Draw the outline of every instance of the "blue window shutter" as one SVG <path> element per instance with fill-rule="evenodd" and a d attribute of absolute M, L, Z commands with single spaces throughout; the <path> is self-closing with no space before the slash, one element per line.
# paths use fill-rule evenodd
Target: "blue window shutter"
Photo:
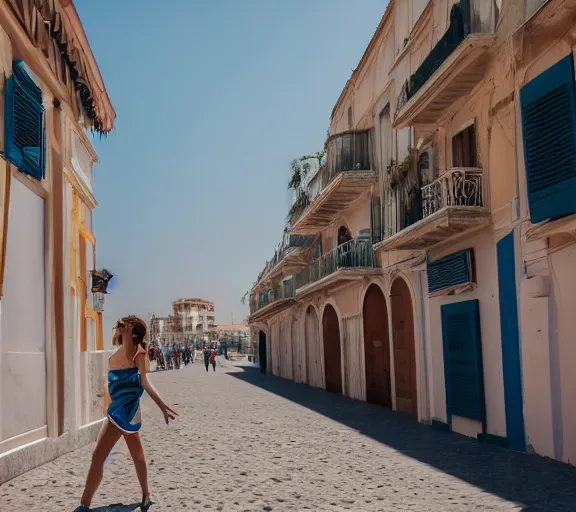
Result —
<path fill-rule="evenodd" d="M 43 178 L 45 173 L 45 128 L 44 109 L 42 103 L 42 94 L 40 89 L 33 81 L 24 68 L 21 61 L 14 61 L 13 66 L 13 74 L 6 81 L 5 144 L 5 155 L 7 160 L 18 168 L 22 172 L 39 180 Z"/>
<path fill-rule="evenodd" d="M 485 424 L 485 406 L 482 359 L 479 310 L 479 300 L 471 300 L 441 306 L 446 393 L 447 411 L 448 416 L 455 415 L 480 421 Z"/>
<path fill-rule="evenodd" d="M 524 146 L 525 164 L 527 172 L 528 196 L 532 224 L 548 219 L 560 218 L 576 212 L 576 203 L 574 199 L 576 191 L 576 103 L 574 87 L 574 65 L 572 53 L 535 78 L 520 90 L 520 100 Z"/>
<path fill-rule="evenodd" d="M 469 283 L 473 281 L 472 255 L 472 249 L 467 249 L 450 255 L 433 262 L 428 262 L 427 267 L 428 291 L 431 293 L 454 286 Z"/>

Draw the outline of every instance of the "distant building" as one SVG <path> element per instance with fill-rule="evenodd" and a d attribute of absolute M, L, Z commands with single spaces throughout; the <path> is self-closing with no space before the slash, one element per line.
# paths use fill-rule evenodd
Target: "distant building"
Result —
<path fill-rule="evenodd" d="M 183 342 L 195 340 L 201 341 L 210 336 L 216 327 L 215 318 L 215 307 L 213 302 L 198 298 L 184 298 L 176 300 L 172 303 L 173 310 L 173 314 L 163 317 L 153 316 L 150 323 L 150 335 L 152 340 L 159 343 Z"/>

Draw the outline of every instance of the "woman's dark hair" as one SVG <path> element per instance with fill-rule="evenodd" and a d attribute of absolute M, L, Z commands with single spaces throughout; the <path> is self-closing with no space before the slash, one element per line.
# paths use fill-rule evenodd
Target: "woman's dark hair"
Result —
<path fill-rule="evenodd" d="M 132 330 L 132 340 L 134 344 L 140 344 L 145 348 L 144 340 L 146 333 L 146 327 L 142 323 L 138 322 L 133 325 Z"/>

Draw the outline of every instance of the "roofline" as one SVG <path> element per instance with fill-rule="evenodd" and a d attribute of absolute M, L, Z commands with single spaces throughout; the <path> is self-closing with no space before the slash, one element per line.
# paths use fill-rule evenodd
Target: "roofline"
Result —
<path fill-rule="evenodd" d="M 69 18 L 75 34 L 81 41 L 87 57 L 95 77 L 96 78 L 101 89 L 99 92 L 100 96 L 105 100 L 106 105 L 110 110 L 113 115 L 113 118 L 116 118 L 116 113 L 109 96 L 99 67 L 90 45 L 89 41 L 75 6 L 73 0 L 69 0 L 69 4 L 65 1 L 62 2 L 62 6 L 65 13 Z"/>
<path fill-rule="evenodd" d="M 360 60 L 356 68 L 352 72 L 351 76 L 347 81 L 334 106 L 331 113 L 330 119 L 333 119 L 337 109 L 340 107 L 350 87 L 355 81 L 356 78 L 365 64 L 375 45 L 378 38 L 384 29 L 384 27 L 391 15 L 395 0 L 390 0 L 382 17 L 380 22 L 377 27 Z"/>

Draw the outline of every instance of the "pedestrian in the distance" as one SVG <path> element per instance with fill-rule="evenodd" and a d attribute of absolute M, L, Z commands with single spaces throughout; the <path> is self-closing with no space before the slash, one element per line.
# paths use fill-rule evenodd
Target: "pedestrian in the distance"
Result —
<path fill-rule="evenodd" d="M 107 418 L 98 439 L 93 455 L 80 505 L 74 512 L 89 512 L 92 499 L 102 480 L 105 461 L 116 443 L 123 436 L 135 466 L 137 475 L 142 491 L 141 511 L 146 512 L 152 505 L 148 486 L 146 460 L 139 432 L 141 427 L 140 398 L 145 390 L 161 410 L 167 424 L 178 415 L 163 402 L 158 393 L 149 381 L 147 375 L 147 354 L 144 342 L 147 327 L 142 320 L 134 316 L 118 319 L 115 329 L 114 340 L 119 349 L 109 358 L 108 389 L 111 401 L 108 409 Z"/>
<path fill-rule="evenodd" d="M 210 359 L 211 354 L 210 350 L 206 345 L 203 353 L 205 366 L 207 372 L 209 371 Z"/>
<path fill-rule="evenodd" d="M 213 348 L 210 353 L 210 362 L 213 368 L 214 373 L 216 370 L 216 356 L 215 351 Z"/>

